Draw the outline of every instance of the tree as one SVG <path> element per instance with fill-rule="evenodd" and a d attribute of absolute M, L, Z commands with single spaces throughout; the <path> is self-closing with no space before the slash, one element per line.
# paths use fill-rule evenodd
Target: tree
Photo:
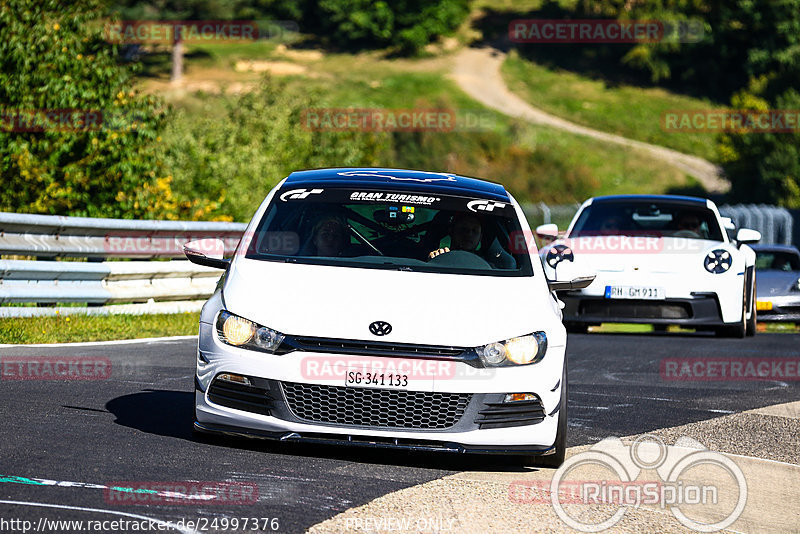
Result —
<path fill-rule="evenodd" d="M 169 198 L 169 181 L 154 154 L 166 116 L 158 100 L 140 95 L 133 90 L 129 69 L 117 65 L 115 48 L 103 40 L 103 7 L 98 0 L 82 0 L 66 3 L 55 0 L 7 0 L 0 4 L 0 100 L 3 116 L 0 125 L 0 174 L 3 186 L 0 190 L 0 210 L 89 216 L 136 217 L 176 216 L 177 203 Z"/>
<path fill-rule="evenodd" d="M 114 10 L 122 19 L 130 21 L 156 21 L 227 20 L 232 18 L 236 11 L 238 3 L 234 1 L 216 0 L 122 0 L 115 3 Z M 180 32 L 176 32 L 172 47 L 172 58 L 171 81 L 176 82 L 182 79 L 184 47 Z"/>

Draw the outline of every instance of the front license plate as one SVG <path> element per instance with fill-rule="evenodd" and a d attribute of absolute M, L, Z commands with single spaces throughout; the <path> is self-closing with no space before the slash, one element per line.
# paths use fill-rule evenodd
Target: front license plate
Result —
<path fill-rule="evenodd" d="M 659 287 L 639 286 L 605 286 L 605 298 L 612 299 L 634 299 L 657 300 L 661 300 L 665 299 L 665 294 L 664 289 Z"/>
<path fill-rule="evenodd" d="M 405 372 L 394 372 L 382 370 L 367 370 L 360 368 L 348 368 L 345 378 L 345 386 L 352 387 L 390 389 L 399 389 L 403 390 L 416 389 L 426 390 L 432 387 L 433 378 L 419 377 L 415 377 Z"/>

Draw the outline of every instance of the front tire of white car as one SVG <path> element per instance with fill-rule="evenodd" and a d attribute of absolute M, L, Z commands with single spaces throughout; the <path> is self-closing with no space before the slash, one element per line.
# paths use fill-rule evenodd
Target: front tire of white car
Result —
<path fill-rule="evenodd" d="M 756 287 L 755 276 L 753 276 L 753 281 L 751 286 L 750 299 L 750 317 L 747 321 L 746 328 L 746 336 L 751 337 L 755 335 L 757 330 L 757 312 L 755 304 L 756 298 Z"/>
<path fill-rule="evenodd" d="M 716 330 L 717 335 L 721 337 L 740 338 L 738 339 L 744 338 L 747 332 L 747 291 L 745 286 L 742 297 L 741 314 L 741 318 L 738 322 L 728 326 L 718 327 Z"/>

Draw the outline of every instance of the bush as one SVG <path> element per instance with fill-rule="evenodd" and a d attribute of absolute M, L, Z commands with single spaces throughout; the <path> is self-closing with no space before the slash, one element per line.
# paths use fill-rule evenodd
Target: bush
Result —
<path fill-rule="evenodd" d="M 167 148 L 164 164 L 175 175 L 174 189 L 179 196 L 214 200 L 193 213 L 194 218 L 232 218 L 236 220 L 248 220 L 271 187 L 296 169 L 338 166 L 377 166 L 381 155 L 385 151 L 388 138 L 385 134 L 350 132 L 317 132 L 301 127 L 302 114 L 308 108 L 320 107 L 318 94 L 288 89 L 286 82 L 266 77 L 255 91 L 223 101 L 224 112 L 221 117 L 206 117 L 198 122 L 186 113 L 179 113 L 165 134 Z"/>
<path fill-rule="evenodd" d="M 469 12 L 469 2 L 465 0 L 405 0 L 385 1 L 359 0 L 319 0 L 316 8 L 317 16 L 306 18 L 320 21 L 322 33 L 326 34 L 334 44 L 346 47 L 396 47 L 401 53 L 412 54 L 418 52 L 426 45 L 440 36 L 452 33 L 466 18 Z"/>
<path fill-rule="evenodd" d="M 107 217 L 163 217 L 175 214 L 175 205 L 167 202 L 162 194 L 170 185 L 155 156 L 155 149 L 166 116 L 159 101 L 137 94 L 132 88 L 131 71 L 116 64 L 116 50 L 103 41 L 102 4 L 94 0 L 83 0 L 65 3 L 54 0 L 10 0 L 0 4 L 0 98 L 5 116 L 0 132 L 0 176 L 4 185 L 0 192 L 0 210 Z M 78 110 L 103 114 L 102 127 L 47 124 L 35 131 L 23 131 L 12 124 L 17 115 L 29 116 L 44 110 Z"/>

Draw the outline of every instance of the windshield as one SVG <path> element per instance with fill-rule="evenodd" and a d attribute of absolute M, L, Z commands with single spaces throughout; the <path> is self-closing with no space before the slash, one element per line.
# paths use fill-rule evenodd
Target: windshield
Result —
<path fill-rule="evenodd" d="M 246 254 L 247 258 L 263 260 L 381 269 L 392 269 L 455 274 L 472 274 L 496 276 L 532 276 L 532 268 L 526 246 L 513 246 L 523 232 L 512 205 L 506 202 L 444 195 L 437 193 L 433 196 L 418 192 L 341 189 L 288 189 L 277 192 L 259 224 Z"/>
<path fill-rule="evenodd" d="M 659 237 L 675 237 L 722 241 L 722 233 L 714 213 L 706 207 L 699 205 L 690 205 L 666 201 L 651 202 L 631 201 L 608 202 L 604 201 L 589 206 L 583 211 L 570 232 L 570 237 L 613 235 L 645 235 Z"/>
<path fill-rule="evenodd" d="M 799 271 L 800 271 L 800 256 L 790 251 L 756 251 L 756 270 Z"/>

